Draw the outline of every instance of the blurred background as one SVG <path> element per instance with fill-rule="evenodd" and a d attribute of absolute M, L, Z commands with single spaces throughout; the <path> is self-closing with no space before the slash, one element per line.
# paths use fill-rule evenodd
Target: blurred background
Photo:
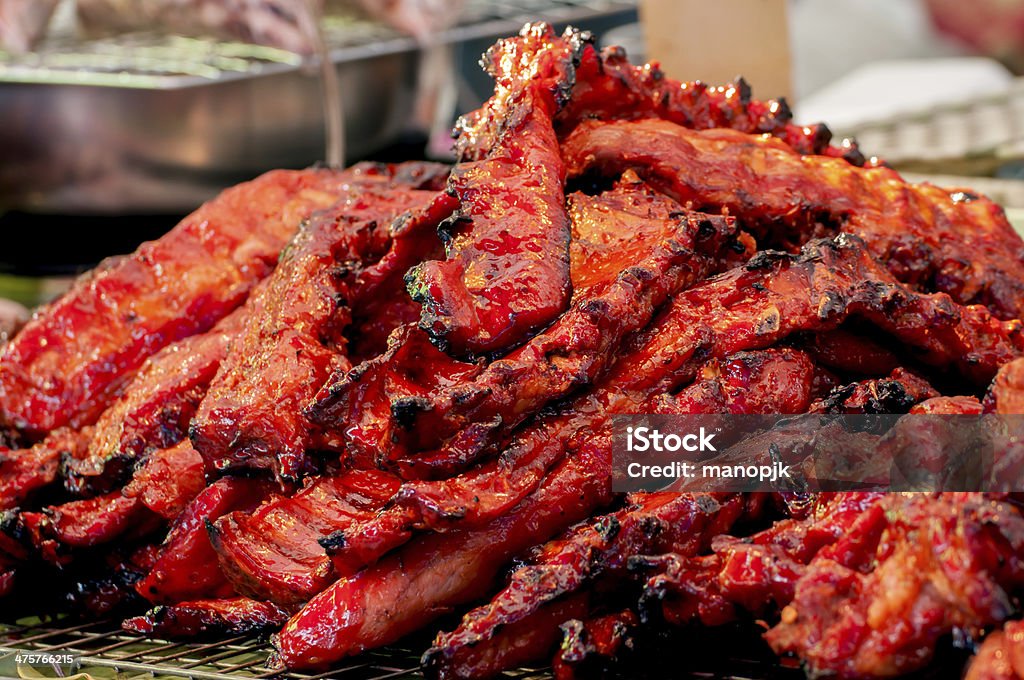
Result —
<path fill-rule="evenodd" d="M 525 21 L 548 20 L 560 29 L 570 24 L 594 31 L 601 45 L 622 44 L 635 61 L 659 59 L 672 78 L 723 82 L 743 73 L 759 98 L 787 96 L 799 121 L 827 121 L 837 137 L 857 136 L 863 150 L 912 175 L 980 189 L 1016 210 L 1024 201 L 1024 0 L 394 0 L 0 0 L 0 295 L 31 306 L 58 293 L 73 274 L 158 235 L 220 189 L 276 167 L 303 167 L 319 161 L 450 159 L 450 129 L 457 114 L 479 106 L 493 85 L 477 64 L 480 55 L 496 38 L 514 33 Z"/>

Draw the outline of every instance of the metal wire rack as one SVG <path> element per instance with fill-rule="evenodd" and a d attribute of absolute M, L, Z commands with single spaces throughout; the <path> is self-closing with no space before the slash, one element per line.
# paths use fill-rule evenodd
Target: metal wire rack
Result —
<path fill-rule="evenodd" d="M 427 637 L 411 639 L 408 643 L 370 651 L 324 673 L 280 672 L 266 668 L 270 648 L 265 640 L 247 635 L 200 642 L 177 642 L 155 639 L 147 639 L 122 631 L 116 621 L 85 621 L 63 617 L 44 620 L 31 616 L 11 623 L 0 623 L 0 678 L 6 678 L 5 672 L 31 678 L 54 678 L 74 672 L 89 673 L 89 677 L 121 680 L 190 678 L 194 680 L 321 680 L 337 678 L 344 680 L 383 680 L 393 678 L 423 678 L 419 670 L 419 655 L 429 642 Z M 790 660 L 779 660 L 759 640 L 757 629 L 727 626 L 716 630 L 695 630 L 688 632 L 682 645 L 672 643 L 667 654 L 665 642 L 644 652 L 645 663 L 619 670 L 631 678 L 688 678 L 692 680 L 804 680 L 804 672 Z M 19 653 L 49 652 L 74 655 L 79 661 L 74 667 L 59 670 L 34 667 L 35 673 L 23 674 L 13 659 Z M 505 680 L 550 680 L 549 668 L 524 668 L 504 673 Z M 928 675 L 916 680 L 936 680 Z"/>
<path fill-rule="evenodd" d="M 79 667 L 73 672 L 86 672 L 92 669 L 109 669 L 116 672 L 118 677 L 191 678 L 195 680 L 251 679 L 282 680 L 324 680 L 328 678 L 343 678 L 347 680 L 383 680 L 387 678 L 420 678 L 419 654 L 413 646 L 394 646 L 367 652 L 343 665 L 322 673 L 280 672 L 266 668 L 269 647 L 264 640 L 251 636 L 238 636 L 202 642 L 178 642 L 144 638 L 122 631 L 115 620 L 85 621 L 66 618 L 43 620 L 33 617 L 6 624 L 0 623 L 0 678 L 6 669 L 18 670 L 13 657 L 19 653 L 36 653 L 49 652 L 73 655 L 79 659 Z M 523 669 L 505 676 L 517 680 L 536 680 L 548 675 L 541 670 Z M 47 676 L 58 677 L 62 674 L 54 669 Z"/>

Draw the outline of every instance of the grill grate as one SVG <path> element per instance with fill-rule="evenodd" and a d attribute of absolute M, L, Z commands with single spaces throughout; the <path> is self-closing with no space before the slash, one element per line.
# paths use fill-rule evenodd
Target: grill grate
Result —
<path fill-rule="evenodd" d="M 383 680 L 387 678 L 419 678 L 419 652 L 411 646 L 394 646 L 368 652 L 326 672 L 318 674 L 293 672 L 281 673 L 267 669 L 266 662 L 270 651 L 267 642 L 252 636 L 238 636 L 205 642 L 178 642 L 144 638 L 122 631 L 116 621 L 83 621 L 67 618 L 43 620 L 34 617 L 7 624 L 0 623 L 0 677 L 5 669 L 5 658 L 13 669 L 13 655 L 19 652 L 52 652 L 79 656 L 83 672 L 91 668 L 110 668 L 120 673 L 141 674 L 170 678 L 191 678 L 195 680 L 251 679 L 282 680 L 319 680 L 329 678 L 343 678 L 347 680 Z M 548 676 L 545 672 L 525 669 L 505 675 L 510 679 L 529 680 Z"/>

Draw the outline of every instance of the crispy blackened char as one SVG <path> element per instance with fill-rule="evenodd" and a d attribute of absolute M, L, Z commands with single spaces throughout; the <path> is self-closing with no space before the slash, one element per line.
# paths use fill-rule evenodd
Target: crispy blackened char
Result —
<path fill-rule="evenodd" d="M 303 414 L 310 399 L 332 374 L 350 369 L 342 333 L 351 321 L 358 272 L 385 255 L 392 238 L 387 226 L 399 215 L 431 206 L 438 193 L 413 187 L 434 183 L 444 166 L 411 164 L 416 173 L 403 166 L 381 168 L 353 179 L 340 203 L 305 222 L 288 246 L 256 305 L 260 311 L 249 318 L 238 340 L 232 344 L 191 426 L 192 442 L 212 467 L 223 470 L 242 467 L 270 468 L 282 479 L 296 480 L 309 471 L 305 452 L 315 441 L 313 428 Z M 442 210 L 437 219 L 443 219 L 448 211 Z"/>
<path fill-rule="evenodd" d="M 43 433 L 64 425 L 85 425 L 96 420 L 148 356 L 169 343 L 207 329 L 243 302 L 250 289 L 273 268 L 282 249 L 301 222 L 315 210 L 333 205 L 354 171 L 313 170 L 274 171 L 226 191 L 186 218 L 165 237 L 143 245 L 132 255 L 111 259 L 78 280 L 67 294 L 41 310 L 17 336 L 0 350 L 0 417 L 9 424 L 34 433 Z"/>
<path fill-rule="evenodd" d="M 693 131 L 660 119 L 581 124 L 563 146 L 570 177 L 593 171 L 616 174 L 630 168 L 681 202 L 691 201 L 698 210 L 726 209 L 769 244 L 798 245 L 808 239 L 839 230 L 862 238 L 873 255 L 886 264 L 897 279 L 920 290 L 944 292 L 963 304 L 985 304 L 1001 319 L 1019 318 L 1024 311 L 1024 243 L 1008 222 L 1001 208 L 986 198 L 924 184 L 908 184 L 891 168 L 856 168 L 838 159 L 801 156 L 782 141 L 768 137 L 755 137 L 727 129 Z"/>
<path fill-rule="evenodd" d="M 582 43 L 578 35 L 560 41 L 546 24 L 525 26 L 519 40 L 499 41 L 484 58 L 496 85 L 496 95 L 485 105 L 480 124 L 495 129 L 493 144 L 480 154 L 480 160 L 460 163 L 453 170 L 448 189 L 460 201 L 460 208 L 442 232 L 447 254 L 445 261 L 426 261 L 409 272 L 409 293 L 424 306 L 420 324 L 455 355 L 496 352 L 518 344 L 563 312 L 570 298 L 569 259 L 570 226 L 564 202 L 564 168 L 551 121 L 572 82 L 574 69 Z"/>
<path fill-rule="evenodd" d="M 899 413 L 907 412 L 920 403 L 940 395 L 926 380 L 903 368 L 895 368 L 887 377 L 883 378 L 865 380 L 836 387 L 824 398 L 815 402 L 808 410 L 812 413 L 845 414 L 866 414 Z"/>

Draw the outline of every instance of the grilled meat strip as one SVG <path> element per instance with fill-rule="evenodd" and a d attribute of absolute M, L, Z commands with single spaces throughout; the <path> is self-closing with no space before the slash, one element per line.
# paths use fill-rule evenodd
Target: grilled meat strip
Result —
<path fill-rule="evenodd" d="M 99 417 L 85 455 L 63 457 L 61 471 L 66 489 L 77 495 L 94 495 L 108 493 L 124 484 L 141 458 L 152 450 L 173 447 L 187 436 L 189 424 L 208 388 L 233 338 L 238 335 L 255 302 L 251 297 L 247 303 L 224 318 L 210 331 L 180 340 L 162 349 L 147 359 L 119 398 Z"/>
<path fill-rule="evenodd" d="M 51 485 L 57 480 L 62 456 L 67 454 L 73 457 L 82 454 L 91 434 L 91 428 L 84 428 L 78 431 L 67 428 L 61 428 L 53 432 L 42 441 L 28 449 L 12 450 L 0 448 L 0 510 L 18 507 L 35 493 Z"/>
<path fill-rule="evenodd" d="M 440 635 L 424 659 L 439 677 L 485 677 L 499 673 L 509 667 L 489 665 L 507 656 L 491 647 L 508 644 L 504 637 L 495 637 L 501 628 L 522 621 L 531 621 L 521 627 L 537 630 L 550 614 L 544 610 L 550 603 L 579 592 L 585 585 L 607 573 L 621 571 L 628 555 L 657 550 L 656 545 L 687 545 L 696 551 L 701 541 L 722 532 L 738 518 L 742 502 L 736 497 L 723 497 L 723 508 L 710 496 L 667 493 L 634 495 L 634 506 L 574 529 L 567 537 L 543 547 L 532 565 L 514 573 L 511 584 L 487 605 L 468 614 L 455 632 Z M 658 395 L 636 412 L 683 413 L 755 413 L 800 412 L 808 407 L 812 368 L 806 356 L 791 350 L 768 350 L 761 352 L 743 353 L 725 362 L 711 361 L 704 369 L 702 378 L 675 395 Z M 555 621 L 546 638 L 554 638 L 560 621 Z M 786 385 L 783 389 L 769 390 L 768 385 Z M 798 399 L 801 388 L 806 397 Z"/>
<path fill-rule="evenodd" d="M 496 82 L 496 94 L 484 107 L 483 119 L 498 130 L 492 147 L 478 161 L 461 163 L 453 169 L 448 191 L 459 199 L 460 208 L 443 230 L 447 260 L 422 262 L 409 272 L 408 283 L 412 297 L 423 304 L 420 325 L 455 355 L 495 352 L 516 345 L 563 313 L 570 298 L 569 253 L 570 227 L 564 200 L 565 172 L 551 120 L 573 80 L 574 63 L 582 46 L 578 39 L 557 42 L 548 25 L 526 25 L 519 40 L 499 41 L 483 59 Z"/>
<path fill-rule="evenodd" d="M 313 408 L 317 422 L 330 422 L 345 429 L 352 447 L 382 465 L 399 461 L 407 476 L 441 476 L 452 473 L 472 462 L 487 445 L 525 420 L 545 404 L 593 382 L 614 357 L 623 338 L 645 327 L 659 306 L 674 293 L 697 282 L 719 267 L 729 249 L 737 244 L 735 226 L 728 220 L 683 212 L 675 202 L 658 196 L 643 186 L 632 185 L 596 197 L 574 196 L 571 210 L 576 231 L 593 239 L 573 248 L 573 280 L 577 290 L 572 306 L 548 329 L 479 372 L 474 365 L 445 361 L 443 355 L 431 360 L 434 365 L 450 364 L 451 369 L 412 367 L 414 371 L 446 376 L 439 384 L 414 375 L 397 383 L 400 393 L 376 389 L 371 382 L 395 373 L 408 358 L 402 349 L 377 359 L 380 368 L 355 370 L 343 381 L 325 386 Z M 633 233 L 633 242 L 619 240 L 622 233 Z M 417 454 L 444 443 L 443 450 Z"/>
<path fill-rule="evenodd" d="M 543 611 L 546 605 L 577 592 L 602 575 L 625 571 L 626 560 L 632 555 L 668 546 L 693 553 L 706 546 L 712 537 L 727 529 L 744 514 L 744 500 L 738 496 L 716 498 L 711 495 L 668 494 L 634 494 L 626 508 L 618 512 L 582 523 L 562 538 L 537 549 L 529 564 L 513 573 L 510 583 L 490 603 L 468 613 L 454 632 L 440 634 L 424 657 L 424 665 L 430 676 L 445 678 L 491 677 L 506 668 L 486 665 L 504 657 L 489 650 L 489 643 L 503 627 L 529 620 L 539 627 L 542 617 L 557 626 Z"/>
<path fill-rule="evenodd" d="M 675 395 L 657 394 L 661 389 L 627 393 L 614 381 L 603 381 L 593 392 L 582 395 L 566 406 L 562 414 L 536 422 L 518 434 L 500 456 L 460 475 L 445 480 L 405 482 L 382 512 L 347 528 L 323 541 L 339 575 L 351 574 L 409 540 L 416 531 L 426 529 L 442 531 L 481 525 L 503 514 L 534 490 L 551 468 L 597 432 L 604 432 L 612 414 L 644 412 L 681 413 L 751 412 L 755 413 L 804 412 L 810 404 L 813 366 L 804 354 L 794 350 L 768 350 L 760 352 L 741 353 L 720 362 L 715 360 L 704 366 L 699 380 Z M 697 347 L 682 349 L 693 355 Z"/>
<path fill-rule="evenodd" d="M 265 482 L 250 479 L 229 477 L 218 480 L 198 494 L 177 518 L 161 547 L 158 557 L 144 578 L 135 585 L 137 592 L 149 602 L 168 604 L 196 599 L 226 597 L 237 594 L 222 573 L 208 533 L 208 524 L 230 512 L 252 512 L 270 492 L 270 486 Z"/>
<path fill-rule="evenodd" d="M 631 65 L 621 47 L 612 46 L 600 51 L 594 48 L 590 34 L 570 28 L 560 38 L 547 31 L 547 44 L 538 50 L 529 46 L 534 34 L 530 32 L 502 41 L 500 52 L 522 55 L 527 59 L 517 65 L 524 70 L 537 68 L 536 63 L 582 44 L 571 89 L 563 95 L 566 101 L 555 117 L 555 128 L 560 137 L 566 136 L 582 121 L 597 119 L 602 121 L 659 118 L 695 129 L 728 128 L 754 134 L 768 133 L 786 142 L 801 154 L 821 154 L 843 158 L 856 166 L 866 163 L 854 142 L 845 139 L 839 147 L 830 147 L 831 133 L 824 124 L 801 126 L 792 124 L 792 113 L 785 100 L 760 101 L 752 99 L 750 87 L 742 78 L 729 85 L 717 87 L 698 81 L 687 83 L 669 79 L 657 64 Z M 460 117 L 456 124 L 456 149 L 462 159 L 479 160 L 493 147 L 504 129 L 502 122 L 508 117 L 509 90 L 506 82 L 497 80 L 497 94 L 483 108 Z M 533 24 L 533 31 L 545 30 L 542 24 Z"/>
<path fill-rule="evenodd" d="M 644 621 L 662 620 L 674 625 L 685 625 L 694 621 L 711 626 L 721 625 L 735 619 L 738 612 L 744 610 L 762 617 L 775 614 L 792 601 L 796 583 L 808 562 L 823 549 L 833 545 L 836 553 L 841 555 L 859 547 L 858 540 L 873 540 L 871 535 L 863 537 L 852 532 L 863 527 L 870 528 L 884 493 L 852 493 L 821 494 L 814 498 L 806 515 L 777 521 L 769 528 L 747 537 L 737 538 L 727 535 L 716 536 L 711 543 L 713 553 L 699 556 L 670 553 L 659 555 L 636 553 L 629 561 L 630 570 L 648 575 L 638 608 Z"/>
<path fill-rule="evenodd" d="M 270 468 L 282 479 L 296 480 L 309 471 L 305 452 L 314 442 L 313 429 L 302 413 L 308 402 L 332 373 L 350 369 L 341 333 L 350 321 L 359 270 L 386 254 L 391 235 L 385 226 L 402 213 L 437 206 L 431 212 L 439 222 L 451 209 L 446 196 L 435 202 L 436 192 L 407 188 L 425 180 L 419 172 L 409 178 L 400 165 L 398 173 L 372 182 L 352 182 L 347 199 L 305 223 L 282 256 L 257 305 L 261 311 L 249 319 L 237 342 L 233 343 L 193 421 L 190 435 L 194 444 L 211 466 L 221 470 L 242 467 Z M 424 177 L 428 185 L 438 173 L 433 165 Z"/>
<path fill-rule="evenodd" d="M 167 520 L 175 520 L 206 487 L 205 463 L 187 439 L 171 447 L 155 451 L 137 468 L 128 484 L 121 491 L 128 498 L 137 498 L 149 509 Z"/>
<path fill-rule="evenodd" d="M 792 245 L 838 230 L 861 237 L 878 260 L 885 262 L 897 279 L 921 290 L 944 292 L 963 304 L 985 304 L 1001 319 L 1015 319 L 1024 314 L 1024 275 L 1019 264 L 1024 258 L 1024 243 L 1007 221 L 1002 209 L 986 198 L 926 185 L 908 184 L 891 168 L 857 168 L 837 159 L 801 156 L 779 140 L 723 129 L 695 131 L 661 120 L 581 124 L 562 146 L 571 177 L 594 171 L 614 174 L 630 168 L 681 202 L 691 201 L 700 210 L 725 209 L 766 241 Z"/>
<path fill-rule="evenodd" d="M 243 301 L 253 285 L 272 270 L 279 253 L 299 224 L 315 210 L 333 204 L 349 180 L 368 171 L 358 166 L 349 170 L 274 171 L 226 191 L 188 217 L 161 239 L 142 245 L 133 255 L 110 259 L 77 281 L 69 292 L 37 313 L 19 334 L 0 350 L 0 420 L 32 433 L 44 433 L 64 425 L 86 425 L 96 420 L 148 356 L 169 343 L 209 328 Z"/>
<path fill-rule="evenodd" d="M 298 493 L 290 497 L 276 497 L 252 512 L 231 513 L 209 525 L 209 534 L 222 569 L 239 593 L 285 605 L 305 602 L 321 591 L 337 578 L 319 540 L 360 520 L 374 515 L 398 488 L 399 480 L 389 474 L 375 470 L 353 470 L 313 479 Z"/>
<path fill-rule="evenodd" d="M 392 642 L 428 623 L 446 610 L 486 594 L 500 569 L 513 557 L 585 517 L 610 500 L 610 462 L 603 447 L 585 446 L 557 466 L 545 479 L 541 486 L 508 513 L 481 527 L 425 536 L 372 566 L 339 580 L 310 601 L 273 639 L 277 662 L 291 668 L 321 667 L 358 652 Z"/>
<path fill-rule="evenodd" d="M 829 330 L 850 318 L 857 317 L 914 349 L 915 356 L 925 365 L 958 372 L 976 384 L 987 385 L 1001 365 L 1024 352 L 1024 335 L 1020 321 L 999 321 L 982 306 L 960 307 L 944 294 L 921 294 L 908 290 L 870 256 L 861 240 L 845 233 L 836 237 L 807 243 L 798 257 L 775 251 L 762 251 L 746 264 L 676 296 L 659 319 L 641 340 L 649 343 L 648 351 L 624 357 L 612 368 L 608 379 L 621 379 L 624 386 L 637 389 L 652 381 L 665 384 L 679 381 L 678 373 L 693 370 L 691 360 L 680 349 L 692 345 L 697 337 L 715 337 L 714 355 L 769 346 L 795 332 Z M 744 319 L 753 314 L 755 323 L 732 325 L 731 319 Z"/>
<path fill-rule="evenodd" d="M 23 512 L 21 518 L 35 548 L 44 560 L 63 567 L 74 559 L 74 550 L 106 544 L 118 539 L 145 536 L 161 525 L 161 518 L 143 505 L 138 499 L 125 497 L 119 491 L 85 500 L 72 501 L 61 505 L 45 507 L 41 512 Z"/>
<path fill-rule="evenodd" d="M 556 128 L 561 138 L 567 135 L 581 122 L 595 119 L 606 121 L 612 120 L 663 119 L 691 129 L 726 128 L 750 134 L 769 134 L 787 144 L 800 154 L 818 154 L 842 158 L 853 165 L 865 165 L 865 160 L 854 141 L 844 139 L 839 146 L 830 146 L 831 132 L 823 123 L 801 126 L 792 124 L 792 113 L 784 99 L 764 101 L 752 99 L 750 86 L 741 78 L 733 83 L 717 87 L 699 81 L 686 83 L 668 78 L 656 64 L 634 66 L 628 62 L 623 48 L 612 46 L 599 52 L 591 45 L 586 45 L 576 72 L 576 82 L 568 102 L 556 119 Z"/>
<path fill-rule="evenodd" d="M 240 597 L 234 598 L 190 601 L 178 604 L 157 606 L 144 615 L 127 619 L 122 625 L 125 630 L 145 635 L 169 638 L 188 638 L 207 635 L 226 636 L 255 634 L 276 628 L 288 620 L 289 613 L 276 605 Z"/>

